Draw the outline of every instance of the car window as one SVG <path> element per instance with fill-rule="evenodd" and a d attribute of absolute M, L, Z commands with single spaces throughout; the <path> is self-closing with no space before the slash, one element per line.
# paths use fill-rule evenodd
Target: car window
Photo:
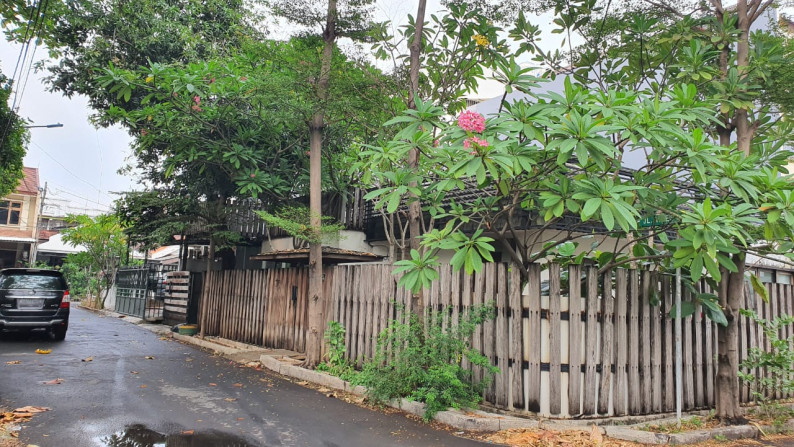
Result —
<path fill-rule="evenodd" d="M 64 283 L 60 276 L 25 274 L 11 274 L 9 275 L 0 275 L 0 289 L 26 289 L 49 290 L 64 290 Z"/>

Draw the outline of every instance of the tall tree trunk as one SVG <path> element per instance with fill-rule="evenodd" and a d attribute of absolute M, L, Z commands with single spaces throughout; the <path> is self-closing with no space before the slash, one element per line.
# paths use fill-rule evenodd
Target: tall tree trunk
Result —
<path fill-rule="evenodd" d="M 310 203 L 311 225 L 314 235 L 318 240 L 321 236 L 322 154 L 322 142 L 324 125 L 324 109 L 327 98 L 331 64 L 336 35 L 337 0 L 329 0 L 326 24 L 323 36 L 324 44 L 321 63 L 321 70 L 317 85 L 317 94 L 319 105 L 311 120 L 310 127 Z M 321 349 L 324 331 L 323 292 L 322 241 L 318 241 L 310 243 L 309 264 L 309 297 L 308 312 L 309 318 L 306 336 L 306 358 L 303 366 L 313 369 L 321 360 Z"/>
<path fill-rule="evenodd" d="M 718 354 L 716 384 L 715 388 L 716 416 L 723 420 L 734 421 L 741 417 L 743 413 L 740 404 L 738 370 L 739 372 L 739 336 L 738 327 L 739 311 L 742 305 L 744 296 L 744 280 L 745 258 L 744 254 L 733 255 L 733 260 L 737 267 L 737 272 L 729 272 L 723 269 L 723 274 L 719 290 L 719 301 L 728 322 L 727 326 L 718 326 Z"/>
<path fill-rule="evenodd" d="M 410 65 L 409 69 L 410 83 L 408 107 L 416 110 L 416 99 L 419 93 L 419 83 L 420 57 L 422 49 L 423 27 L 425 18 L 426 0 L 419 0 L 415 26 L 415 32 L 410 47 Z M 412 250 L 420 251 L 420 242 L 419 237 L 421 233 L 420 221 L 422 217 L 420 200 L 413 200 L 409 205 L 409 228 L 410 246 Z M 424 315 L 424 302 L 421 290 L 412 295 L 411 310 L 419 315 Z M 408 167 L 415 172 L 418 168 L 420 153 L 418 148 L 414 148 L 408 153 Z M 417 186 L 417 182 L 412 182 L 410 186 Z"/>
<path fill-rule="evenodd" d="M 718 327 L 718 352 L 716 386 L 716 416 L 722 419 L 732 421 L 743 416 L 740 404 L 738 376 L 739 369 L 738 354 L 738 321 L 739 311 L 744 300 L 744 280 L 745 258 L 743 254 L 732 256 L 738 269 L 736 273 L 725 272 L 720 284 L 719 299 L 727 320 L 727 327 Z M 746 77 L 749 64 L 750 47 L 749 42 L 749 33 L 753 20 L 767 9 L 772 2 L 765 0 L 738 0 L 736 4 L 737 24 L 739 36 L 736 46 L 736 68 L 741 79 Z M 728 112 L 722 114 L 722 126 L 718 128 L 719 141 L 722 146 L 730 146 L 734 129 L 738 149 L 749 157 L 755 129 L 750 123 L 748 109 L 741 108 L 735 110 L 731 117 Z M 725 79 L 729 73 L 730 47 L 726 45 L 721 51 L 719 62 L 722 78 Z M 716 20 L 723 22 L 727 11 L 719 0 L 713 0 Z"/>

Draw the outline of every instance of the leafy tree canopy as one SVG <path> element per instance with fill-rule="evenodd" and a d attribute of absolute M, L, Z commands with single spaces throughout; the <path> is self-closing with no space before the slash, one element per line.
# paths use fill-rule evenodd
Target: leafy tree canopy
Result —
<path fill-rule="evenodd" d="M 12 110 L 9 103 L 11 92 L 11 84 L 5 76 L 0 73 L 0 198 L 15 190 L 18 186 L 23 177 L 23 162 L 29 137 L 28 131 L 24 127 L 24 121 Z"/>
<path fill-rule="evenodd" d="M 317 39 L 301 38 L 286 42 L 249 43 L 239 54 L 226 58 L 191 64 L 151 64 L 133 71 L 112 66 L 105 69 L 100 81 L 114 97 L 114 101 L 123 105 L 136 94 L 142 97 L 140 106 L 135 108 L 111 107 L 106 115 L 108 120 L 122 123 L 136 133 L 135 153 L 150 182 L 176 189 L 189 188 L 202 197 L 259 197 L 267 203 L 274 203 L 304 193 L 308 180 L 306 169 L 308 144 L 306 124 L 319 104 L 313 97 L 311 78 L 318 73 Z M 347 58 L 336 52 L 331 69 L 340 79 L 332 85 L 335 99 L 324 104 L 328 112 L 328 125 L 325 131 L 328 158 L 343 152 L 355 142 L 379 137 L 389 107 L 399 107 L 384 94 L 378 82 L 389 81 L 372 68 Z"/>
<path fill-rule="evenodd" d="M 255 11 L 258 2 L 246 2 L 239 0 L 146 0 L 131 2 L 116 0 L 101 2 L 90 0 L 53 0 L 29 7 L 29 2 L 13 0 L 11 8 L 4 9 L 3 23 L 8 39 L 19 41 L 24 39 L 30 18 L 42 17 L 39 34 L 59 63 L 48 67 L 49 73 L 48 81 L 52 89 L 68 96 L 79 94 L 87 96 L 91 107 L 97 111 L 105 111 L 112 105 L 112 99 L 106 90 L 99 87 L 95 81 L 96 72 L 112 63 L 118 67 L 133 69 L 153 63 L 163 63 L 197 61 L 224 54 L 249 37 L 260 38 L 261 34 L 253 25 L 258 15 Z M 38 5 L 46 4 L 46 10 L 39 10 Z M 105 124 L 99 116 L 97 123 Z"/>
<path fill-rule="evenodd" d="M 62 231 L 64 241 L 74 246 L 82 246 L 85 250 L 84 254 L 80 256 L 83 265 L 88 267 L 90 272 L 98 279 L 97 304 L 103 307 L 108 294 L 115 281 L 116 272 L 126 253 L 126 236 L 118 219 L 115 215 L 109 214 L 92 217 L 85 215 L 67 215 L 67 222 L 73 226 Z"/>

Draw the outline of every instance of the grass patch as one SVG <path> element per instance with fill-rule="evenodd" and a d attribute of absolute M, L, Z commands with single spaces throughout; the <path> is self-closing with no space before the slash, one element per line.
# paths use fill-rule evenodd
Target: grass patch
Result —
<path fill-rule="evenodd" d="M 703 417 L 701 416 L 695 416 L 687 418 L 682 418 L 680 427 L 676 421 L 668 422 L 657 424 L 646 424 L 640 427 L 641 430 L 659 433 L 672 434 L 698 430 L 713 428 L 721 425 L 719 420 L 711 415 Z"/>

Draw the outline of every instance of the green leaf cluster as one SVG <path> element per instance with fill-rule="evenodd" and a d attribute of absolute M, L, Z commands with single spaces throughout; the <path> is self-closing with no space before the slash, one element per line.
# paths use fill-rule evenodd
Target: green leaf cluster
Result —
<path fill-rule="evenodd" d="M 434 310 L 421 317 L 427 322 L 423 324 L 418 315 L 412 313 L 407 324 L 394 321 L 379 336 L 375 354 L 372 359 L 366 362 L 362 370 L 353 380 L 354 384 L 366 386 L 368 396 L 377 402 L 384 403 L 400 397 L 426 403 L 424 418 L 429 421 L 437 412 L 453 408 L 472 408 L 481 401 L 483 391 L 500 369 L 492 365 L 486 356 L 471 348 L 470 339 L 476 328 L 484 322 L 495 318 L 495 309 L 492 303 L 470 308 L 468 314 L 462 315 L 457 322 L 452 319 L 450 309 Z M 480 381 L 475 381 L 470 370 L 461 367 L 464 357 L 472 367 L 482 368 L 484 378 Z"/>

